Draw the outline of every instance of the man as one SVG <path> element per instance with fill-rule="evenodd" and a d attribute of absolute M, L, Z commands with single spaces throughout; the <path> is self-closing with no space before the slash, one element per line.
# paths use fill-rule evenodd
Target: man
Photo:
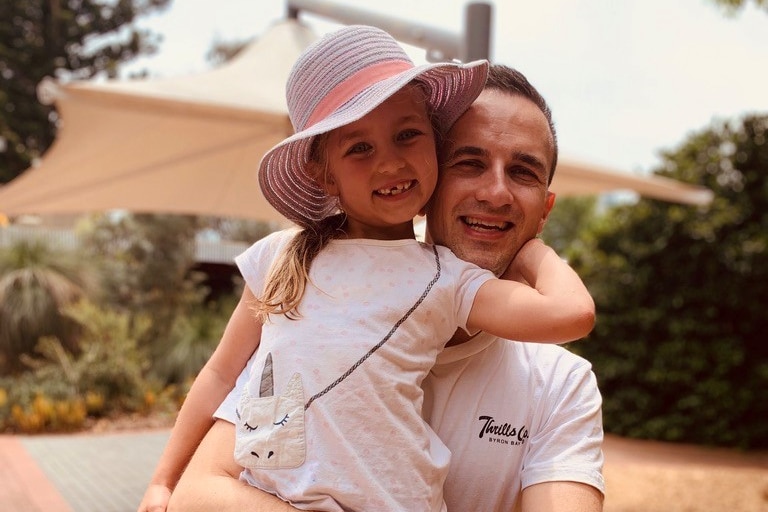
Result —
<path fill-rule="evenodd" d="M 516 506 L 524 511 L 589 512 L 602 510 L 601 400 L 589 363 L 557 346 L 500 340 L 481 333 L 470 339 L 458 331 L 425 382 L 425 416 L 452 453 L 451 468 L 444 488 L 448 510 L 463 511 L 511 510 Z M 557 142 L 547 104 L 521 74 L 501 66 L 492 66 L 486 89 L 449 132 L 442 151 L 440 182 L 427 211 L 428 233 L 434 242 L 448 246 L 460 257 L 502 274 L 523 244 L 542 230 L 555 198 L 548 190 L 557 161 Z M 241 470 L 233 461 L 234 429 L 232 423 L 219 419 L 206 436 L 172 495 L 169 510 L 270 511 L 294 510 L 289 504 L 236 480 Z M 225 401 L 218 415 L 233 421 L 234 403 Z"/>

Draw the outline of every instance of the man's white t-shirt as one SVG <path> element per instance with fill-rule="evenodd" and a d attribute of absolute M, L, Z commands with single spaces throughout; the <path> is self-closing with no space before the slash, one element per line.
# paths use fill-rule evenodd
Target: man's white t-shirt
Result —
<path fill-rule="evenodd" d="M 448 347 L 443 351 L 423 385 L 425 393 L 424 416 L 453 454 L 443 494 L 449 511 L 511 511 L 517 503 L 521 489 L 538 483 L 558 481 L 572 481 L 591 485 L 604 493 L 602 441 L 603 437 L 601 405 L 602 401 L 590 363 L 562 347 L 548 344 L 511 342 L 482 333 L 464 344 Z"/>

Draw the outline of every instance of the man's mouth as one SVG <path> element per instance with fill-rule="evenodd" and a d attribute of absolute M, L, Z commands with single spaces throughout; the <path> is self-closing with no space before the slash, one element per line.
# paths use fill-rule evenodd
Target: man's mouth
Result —
<path fill-rule="evenodd" d="M 481 231 L 506 231 L 513 225 L 509 222 L 501 221 L 493 221 L 483 220 L 473 217 L 465 216 L 460 218 L 464 224 L 473 229 Z"/>
<path fill-rule="evenodd" d="M 417 180 L 407 180 L 409 181 L 404 181 L 396 185 L 375 190 L 375 194 L 386 196 L 393 196 L 398 195 L 409 190 L 415 186 Z"/>

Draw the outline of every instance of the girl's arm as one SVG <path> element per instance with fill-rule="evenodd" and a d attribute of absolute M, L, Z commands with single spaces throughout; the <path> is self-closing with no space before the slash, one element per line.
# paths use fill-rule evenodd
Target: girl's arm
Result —
<path fill-rule="evenodd" d="M 268 512 L 288 512 L 298 510 L 274 495 L 261 490 L 238 479 L 242 469 L 234 460 L 235 426 L 224 420 L 217 420 L 205 436 L 174 491 L 173 496 L 168 508 L 169 512 Z"/>
<path fill-rule="evenodd" d="M 474 300 L 467 323 L 470 331 L 482 330 L 502 338 L 511 340 L 549 343 L 559 343 L 576 340 L 585 336 L 592 330 L 595 320 L 594 302 L 584 284 L 572 268 L 539 239 L 532 239 L 522 247 L 502 278 L 489 280 L 480 287 Z M 519 276 L 530 285 L 504 279 L 512 276 Z"/>
<path fill-rule="evenodd" d="M 197 447 L 214 421 L 212 415 L 233 387 L 238 376 L 259 344 L 262 325 L 256 319 L 249 308 L 255 298 L 246 285 L 240 300 L 232 314 L 217 348 L 198 375 L 185 399 L 177 417 L 168 442 L 159 460 L 147 490 L 137 512 L 164 512 L 172 491 Z"/>

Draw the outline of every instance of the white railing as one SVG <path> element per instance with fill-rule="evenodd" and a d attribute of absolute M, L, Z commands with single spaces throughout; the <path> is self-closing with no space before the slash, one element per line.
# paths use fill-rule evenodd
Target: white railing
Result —
<path fill-rule="evenodd" d="M 56 228 L 41 226 L 10 225 L 0 228 L 0 248 L 4 248 L 25 240 L 38 240 L 53 248 L 67 250 L 75 250 L 79 244 L 79 237 L 75 231 L 69 228 Z M 195 258 L 198 263 L 209 263 L 234 264 L 234 257 L 242 252 L 249 246 L 244 242 L 198 240 L 196 244 Z"/>

